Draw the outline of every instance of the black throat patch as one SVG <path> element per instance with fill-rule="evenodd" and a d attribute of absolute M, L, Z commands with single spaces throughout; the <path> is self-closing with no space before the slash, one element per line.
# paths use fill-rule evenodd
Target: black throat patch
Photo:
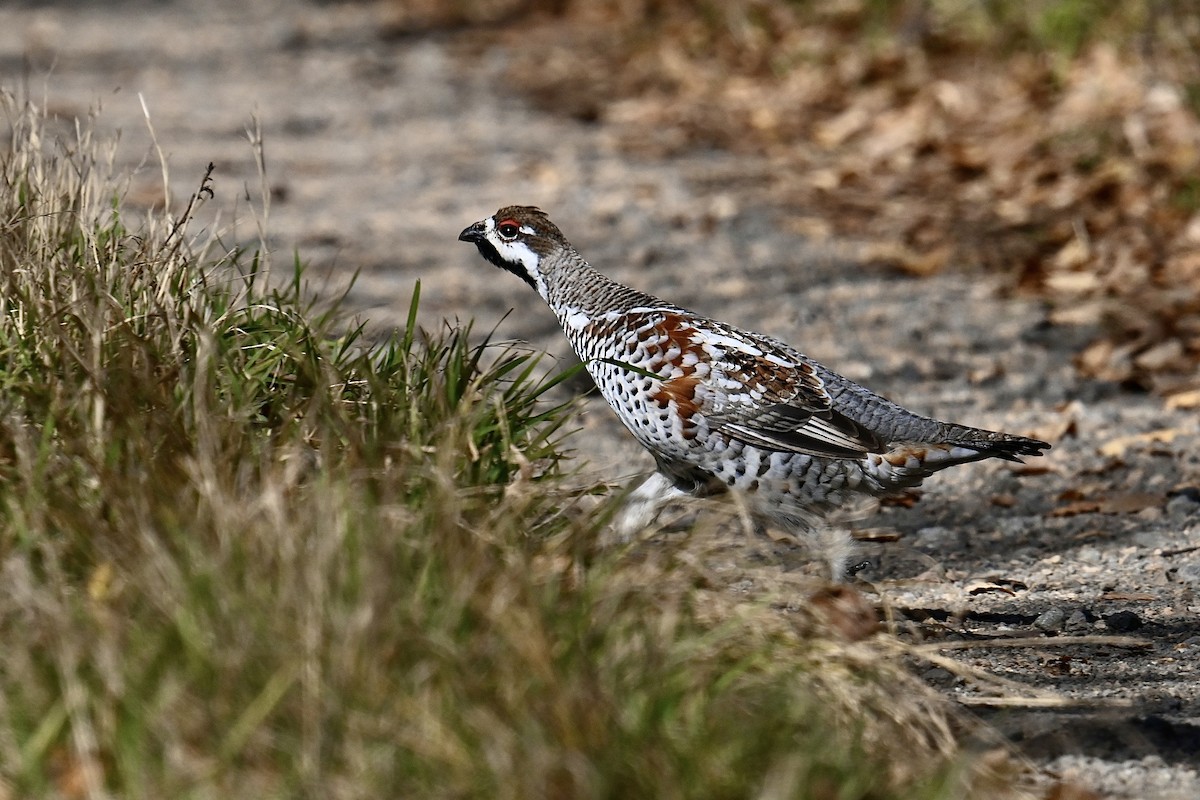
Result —
<path fill-rule="evenodd" d="M 481 255 L 492 264 L 515 275 L 520 278 L 536 291 L 536 285 L 532 277 L 521 267 L 503 259 L 493 245 L 485 239 L 479 239 L 475 243 Z"/>

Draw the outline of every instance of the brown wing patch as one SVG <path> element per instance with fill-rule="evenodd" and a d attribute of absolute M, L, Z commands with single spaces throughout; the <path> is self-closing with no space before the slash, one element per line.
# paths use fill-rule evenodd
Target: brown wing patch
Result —
<path fill-rule="evenodd" d="M 696 364 L 684 362 L 684 355 L 695 354 L 697 360 L 704 360 L 704 350 L 692 340 L 692 333 L 696 330 L 677 314 L 665 314 L 660 324 L 654 326 L 654 332 L 661 336 L 659 343 L 648 349 L 647 354 L 650 358 L 649 372 L 660 372 L 665 366 L 681 373 L 675 377 L 660 382 L 659 389 L 649 397 L 663 409 L 674 402 L 679 415 L 683 417 L 685 436 L 691 423 L 691 418 L 700 408 L 696 403 L 696 387 L 701 381 L 696 376 Z"/>
<path fill-rule="evenodd" d="M 701 380 L 696 374 L 696 363 L 687 363 L 685 355 L 694 354 L 696 362 L 703 361 L 706 355 L 703 350 L 693 339 L 694 327 L 678 314 L 666 313 L 658 324 L 653 327 L 652 333 L 657 335 L 657 342 L 647 348 L 648 370 L 652 372 L 677 371 L 681 374 L 661 382 L 649 398 L 664 410 L 674 403 L 676 412 L 680 417 L 682 434 L 685 439 L 692 439 L 696 436 L 694 417 L 700 409 L 696 399 L 696 389 Z"/>
<path fill-rule="evenodd" d="M 699 347 L 693 340 L 695 328 L 680 315 L 676 313 L 664 313 L 662 321 L 654 327 L 654 331 L 664 337 L 666 348 L 660 343 L 660 352 L 665 354 L 673 346 L 679 350 L 680 355 L 690 351 L 699 354 L 701 351 Z"/>
<path fill-rule="evenodd" d="M 650 395 L 651 399 L 662 408 L 667 408 L 670 402 L 675 402 L 680 413 L 687 417 L 692 416 L 698 409 L 695 402 L 695 393 L 699 380 L 692 371 L 687 374 L 661 382 L 657 391 Z"/>

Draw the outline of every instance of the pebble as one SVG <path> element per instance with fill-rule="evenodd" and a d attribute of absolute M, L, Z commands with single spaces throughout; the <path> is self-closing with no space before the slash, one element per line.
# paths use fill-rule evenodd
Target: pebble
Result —
<path fill-rule="evenodd" d="M 1058 632 L 1062 630 L 1067 620 L 1066 612 L 1062 608 L 1054 607 L 1042 613 L 1034 620 L 1033 625 L 1040 630 L 1047 632 Z"/>
<path fill-rule="evenodd" d="M 1200 515 L 1200 503 L 1189 494 L 1181 493 L 1169 499 L 1165 507 L 1165 511 L 1168 517 L 1174 522 L 1182 522 L 1195 515 Z"/>
<path fill-rule="evenodd" d="M 1173 503 L 1176 500 L 1188 501 L 1193 507 L 1193 510 L 1200 511 L 1200 486 L 1189 486 L 1169 492 L 1168 495 Z"/>
<path fill-rule="evenodd" d="M 1193 585 L 1200 584 L 1200 564 L 1194 563 L 1181 565 L 1175 572 L 1175 577 L 1177 581 Z"/>
<path fill-rule="evenodd" d="M 922 678 L 927 682 L 934 685 L 944 685 L 953 681 L 955 677 L 951 672 L 941 667 L 933 667 L 922 672 Z"/>
<path fill-rule="evenodd" d="M 1065 624 L 1065 628 L 1069 630 L 1077 630 L 1090 628 L 1090 622 L 1086 613 L 1081 610 L 1076 610 L 1067 617 Z"/>
<path fill-rule="evenodd" d="M 997 529 L 1006 537 L 1016 537 L 1031 533 L 1041 523 L 1041 519 L 1036 517 L 1018 516 L 1004 517 L 996 520 Z"/>
<path fill-rule="evenodd" d="M 1103 617 L 1105 623 L 1108 629 L 1116 633 L 1135 631 L 1142 626 L 1143 622 L 1137 614 L 1128 610 L 1123 610 Z"/>
<path fill-rule="evenodd" d="M 933 552 L 958 548 L 963 544 L 964 534 L 961 530 L 938 526 L 930 526 L 918 530 L 914 538 L 914 546 L 920 549 Z"/>
<path fill-rule="evenodd" d="M 1150 551 L 1163 546 L 1164 537 L 1160 528 L 1155 528 L 1151 530 L 1140 531 L 1132 535 L 1130 538 L 1131 543 L 1145 551 Z"/>

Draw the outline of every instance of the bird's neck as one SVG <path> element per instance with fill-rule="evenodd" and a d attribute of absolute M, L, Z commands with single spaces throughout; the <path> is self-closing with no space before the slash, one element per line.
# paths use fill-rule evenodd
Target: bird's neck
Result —
<path fill-rule="evenodd" d="M 648 294 L 616 282 L 596 270 L 576 252 L 571 249 L 559 257 L 559 262 L 544 270 L 539 292 L 560 318 L 569 313 L 581 312 L 594 315 L 605 313 L 622 312 L 633 308 L 663 305 L 662 301 Z"/>

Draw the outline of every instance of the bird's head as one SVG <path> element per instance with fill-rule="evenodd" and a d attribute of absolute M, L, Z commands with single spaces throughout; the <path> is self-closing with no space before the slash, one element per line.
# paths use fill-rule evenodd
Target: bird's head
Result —
<path fill-rule="evenodd" d="M 459 240 L 474 243 L 483 257 L 496 266 L 514 273 L 540 293 L 545 291 L 545 270 L 551 266 L 546 258 L 570 248 L 561 232 L 540 209 L 530 206 L 509 206 L 500 209 L 492 216 L 470 225 L 460 233 Z"/>

